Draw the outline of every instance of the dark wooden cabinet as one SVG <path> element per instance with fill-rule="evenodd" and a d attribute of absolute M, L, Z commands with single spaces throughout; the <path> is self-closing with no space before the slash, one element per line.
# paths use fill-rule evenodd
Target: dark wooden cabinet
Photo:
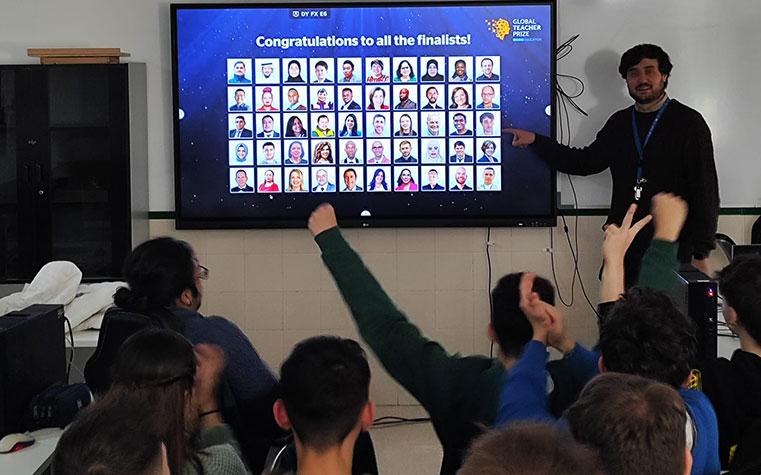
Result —
<path fill-rule="evenodd" d="M 30 280 L 44 264 L 52 260 L 70 260 L 83 271 L 83 278 L 91 281 L 119 277 L 123 260 L 132 247 L 148 237 L 146 93 L 145 65 L 140 64 L 111 65 L 0 65 L 0 282 L 17 282 Z"/>

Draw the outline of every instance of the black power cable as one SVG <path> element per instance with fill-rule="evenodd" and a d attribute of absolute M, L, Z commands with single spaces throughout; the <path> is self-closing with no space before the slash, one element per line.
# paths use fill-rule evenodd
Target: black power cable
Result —
<path fill-rule="evenodd" d="M 574 220 L 574 236 L 572 242 L 565 216 L 561 216 L 563 228 L 572 257 L 574 265 L 570 290 L 570 296 L 567 300 L 561 293 L 558 282 L 554 257 L 554 235 L 550 228 L 550 247 L 551 267 L 556 291 L 559 299 L 564 306 L 569 307 L 573 305 L 574 301 L 575 286 L 577 278 L 584 297 L 590 307 L 599 318 L 597 310 L 590 300 L 580 273 L 578 264 L 580 257 L 578 242 L 578 200 L 575 188 L 571 176 L 567 175 L 574 199 L 574 208 L 576 212 Z M 557 94 L 559 121 L 559 142 L 566 145 L 570 145 L 571 131 L 569 105 L 580 114 L 589 115 L 574 101 L 583 94 L 585 87 L 584 82 L 576 76 L 564 74 L 556 74 L 555 86 Z M 573 36 L 559 46 L 556 50 L 556 61 L 560 61 L 572 52 L 573 48 L 572 44 L 579 36 L 578 34 Z M 572 94 L 567 93 L 561 83 L 561 79 L 570 80 L 577 85 L 578 92 Z"/>

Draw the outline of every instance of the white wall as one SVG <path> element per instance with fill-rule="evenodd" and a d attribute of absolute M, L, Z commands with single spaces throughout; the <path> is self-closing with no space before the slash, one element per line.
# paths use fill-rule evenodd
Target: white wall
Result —
<path fill-rule="evenodd" d="M 702 112 L 712 129 L 721 186 L 722 206 L 761 207 L 761 167 L 757 166 L 761 137 L 755 130 L 761 121 L 761 90 L 755 84 L 761 70 L 761 7 L 757 0 L 718 1 L 714 0 L 558 0 L 558 43 L 580 32 L 573 52 L 559 63 L 558 72 L 577 75 L 587 84 L 586 92 L 577 102 L 591 114 L 588 119 L 572 113 L 572 144 L 579 146 L 588 144 L 607 118 L 613 111 L 630 103 L 616 69 L 621 52 L 639 42 L 658 42 L 671 54 L 675 67 L 669 86 L 672 95 Z M 133 55 L 127 60 L 147 63 L 148 77 L 149 182 L 151 211 L 174 210 L 173 179 L 171 65 L 169 2 L 154 0 L 123 1 L 119 0 L 0 0 L 0 63 L 35 63 L 38 59 L 25 56 L 28 47 L 119 47 Z M 585 207 L 606 207 L 609 201 L 610 178 L 607 171 L 594 177 L 575 179 L 581 205 Z M 563 203 L 571 203 L 571 192 L 562 178 Z"/>
<path fill-rule="evenodd" d="M 27 57 L 26 48 L 45 47 L 117 47 L 132 55 L 123 61 L 147 63 L 148 85 L 148 125 L 149 190 L 150 209 L 154 211 L 173 210 L 173 156 L 171 111 L 172 107 L 170 22 L 169 1 L 139 0 L 134 2 L 113 0 L 69 0 L 65 1 L 43 0 L 20 1 L 14 0 L 0 0 L 0 62 L 8 64 L 39 63 L 38 58 Z"/>

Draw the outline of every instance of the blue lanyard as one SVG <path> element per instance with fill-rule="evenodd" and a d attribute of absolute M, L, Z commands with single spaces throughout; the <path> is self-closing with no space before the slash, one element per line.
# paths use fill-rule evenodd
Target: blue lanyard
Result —
<path fill-rule="evenodd" d="M 658 112 L 645 137 L 644 142 L 641 142 L 639 134 L 639 130 L 637 125 L 635 109 L 632 107 L 632 129 L 635 146 L 637 150 L 639 160 L 638 163 L 635 185 L 638 186 L 645 181 L 642 176 L 643 172 L 644 157 L 643 150 L 647 145 L 658 123 L 671 101 L 671 99 L 667 99 L 665 103 L 661 107 Z"/>

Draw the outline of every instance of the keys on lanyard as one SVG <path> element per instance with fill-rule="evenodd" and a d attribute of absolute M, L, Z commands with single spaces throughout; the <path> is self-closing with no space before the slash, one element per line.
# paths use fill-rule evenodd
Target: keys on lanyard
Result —
<path fill-rule="evenodd" d="M 636 181 L 636 183 L 634 187 L 634 199 L 635 201 L 639 201 L 641 197 L 641 194 L 643 189 L 642 184 L 643 184 L 647 181 L 645 178 L 641 178 Z"/>

